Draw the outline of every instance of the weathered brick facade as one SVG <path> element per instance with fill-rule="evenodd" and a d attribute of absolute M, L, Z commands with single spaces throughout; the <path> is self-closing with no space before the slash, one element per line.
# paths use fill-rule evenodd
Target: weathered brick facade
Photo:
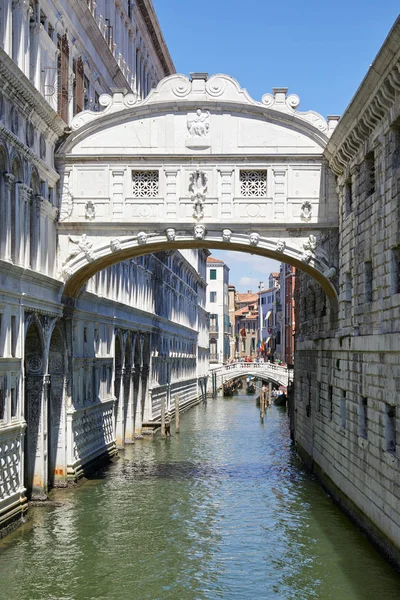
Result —
<path fill-rule="evenodd" d="M 400 564 L 400 236 L 400 18 L 394 26 L 376 59 L 328 143 L 325 155 L 336 178 L 340 217 L 338 246 L 339 266 L 336 283 L 339 297 L 338 325 L 328 321 L 322 289 L 306 275 L 299 273 L 296 281 L 297 323 L 295 374 L 295 437 L 299 453 L 308 461 L 334 496 L 386 551 Z"/>

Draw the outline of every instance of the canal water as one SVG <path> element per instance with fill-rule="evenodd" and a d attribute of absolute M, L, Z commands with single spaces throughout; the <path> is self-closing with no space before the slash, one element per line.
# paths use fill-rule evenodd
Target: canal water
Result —
<path fill-rule="evenodd" d="M 287 417 L 283 409 L 276 407 L 269 408 L 263 426 L 253 397 L 243 395 L 209 401 L 181 416 L 181 433 L 168 440 L 139 441 L 122 453 L 120 459 L 96 476 L 74 489 L 53 491 L 51 505 L 32 508 L 29 522 L 0 542 L 0 598 L 10 600 L 141 600 L 269 599 L 400 600 L 400 577 L 320 489 L 315 481 L 298 466 L 289 441 Z"/>

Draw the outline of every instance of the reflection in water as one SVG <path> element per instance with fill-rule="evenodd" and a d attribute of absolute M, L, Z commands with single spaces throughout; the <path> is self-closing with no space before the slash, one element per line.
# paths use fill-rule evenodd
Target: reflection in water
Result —
<path fill-rule="evenodd" d="M 294 599 L 375 600 L 380 597 L 390 600 L 400 599 L 400 578 L 369 544 L 360 532 L 350 523 L 310 477 L 300 470 L 291 450 L 287 427 L 287 417 L 280 408 L 269 408 L 264 425 L 260 424 L 254 397 L 237 396 L 209 402 L 182 416 L 181 433 L 170 440 L 139 441 L 124 452 L 116 463 L 93 479 L 74 489 L 53 492 L 53 504 L 31 509 L 31 521 L 4 540 L 0 547 L 0 597 L 10 600 L 128 600 Z"/>

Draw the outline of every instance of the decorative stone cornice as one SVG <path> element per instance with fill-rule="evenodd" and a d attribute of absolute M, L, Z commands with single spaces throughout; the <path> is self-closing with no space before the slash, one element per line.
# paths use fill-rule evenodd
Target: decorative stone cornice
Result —
<path fill-rule="evenodd" d="M 14 91 L 14 93 L 18 95 L 30 106 L 35 106 L 35 111 L 46 124 L 58 137 L 63 135 L 66 124 L 61 118 L 50 106 L 47 102 L 43 102 L 43 98 L 41 95 L 26 77 L 22 75 L 20 70 L 2 48 L 0 48 L 0 74 Z"/>
<path fill-rule="evenodd" d="M 164 75 L 167 76 L 175 72 L 175 68 L 160 28 L 156 14 L 150 0 L 136 0 L 136 5 L 147 28 L 156 53 L 164 71 Z"/>
<path fill-rule="evenodd" d="M 325 154 L 333 171 L 337 175 L 341 175 L 358 152 L 370 138 L 376 127 L 385 117 L 389 116 L 389 122 L 397 116 L 389 114 L 399 96 L 400 88 L 400 18 L 398 18 L 389 35 L 350 104 L 346 110 L 325 149 Z"/>
<path fill-rule="evenodd" d="M 207 74 L 192 73 L 190 79 L 184 75 L 176 74 L 164 79 L 142 101 L 138 96 L 123 89 L 113 89 L 113 95 L 101 94 L 99 102 L 104 108 L 102 112 L 84 111 L 75 116 L 71 124 L 72 129 L 77 130 L 96 120 L 100 128 L 112 121 L 113 115 L 127 109 L 133 108 L 135 116 L 148 115 L 152 109 L 170 111 L 172 106 L 177 110 L 187 111 L 198 110 L 200 102 L 204 112 L 208 110 L 214 113 L 224 110 L 238 110 L 243 113 L 253 114 L 266 117 L 291 127 L 295 127 L 311 137 L 324 149 L 333 126 L 316 111 L 301 112 L 296 110 L 299 103 L 299 97 L 293 94 L 286 96 L 287 88 L 275 88 L 272 94 L 265 94 L 260 102 L 254 100 L 238 82 L 228 75 L 218 74 L 208 78 Z M 66 147 L 74 144 L 75 135 L 67 140 Z M 106 117 L 111 116 L 110 122 Z M 81 136 L 85 135 L 83 130 Z"/>

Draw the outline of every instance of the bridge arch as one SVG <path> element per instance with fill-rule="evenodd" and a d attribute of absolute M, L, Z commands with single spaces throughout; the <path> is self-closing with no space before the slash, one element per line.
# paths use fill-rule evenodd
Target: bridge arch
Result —
<path fill-rule="evenodd" d="M 313 111 L 301 112 L 297 110 L 299 99 L 284 88 L 276 88 L 257 102 L 231 77 L 224 75 L 209 76 L 202 74 L 168 76 L 142 101 L 122 90 L 101 97 L 102 113 L 84 111 L 74 118 L 71 132 L 59 148 L 56 159 L 61 176 L 60 216 L 58 225 L 60 275 L 65 281 L 64 297 L 75 298 L 84 283 L 99 271 L 118 262 L 145 254 L 176 249 L 201 248 L 242 251 L 286 262 L 304 271 L 318 281 L 328 297 L 332 315 L 337 313 L 337 266 L 338 204 L 333 176 L 322 154 L 335 122 L 324 118 Z"/>

